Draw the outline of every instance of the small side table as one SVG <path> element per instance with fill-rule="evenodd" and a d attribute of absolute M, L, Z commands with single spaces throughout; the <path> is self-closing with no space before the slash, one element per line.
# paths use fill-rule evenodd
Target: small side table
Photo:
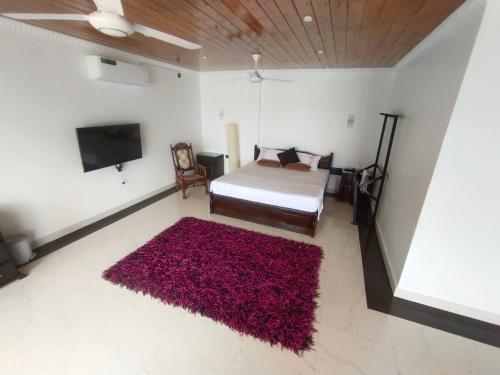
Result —
<path fill-rule="evenodd" d="M 213 180 L 223 175 L 224 173 L 224 155 L 221 153 L 201 152 L 197 154 L 197 163 L 206 167 L 207 171 L 207 176 L 208 180 Z"/>
<path fill-rule="evenodd" d="M 352 203 L 353 201 L 353 193 L 354 195 L 353 186 L 353 173 L 356 172 L 352 169 L 342 169 L 341 181 L 340 183 L 339 190 L 336 195 L 336 200 L 338 201 Z"/>

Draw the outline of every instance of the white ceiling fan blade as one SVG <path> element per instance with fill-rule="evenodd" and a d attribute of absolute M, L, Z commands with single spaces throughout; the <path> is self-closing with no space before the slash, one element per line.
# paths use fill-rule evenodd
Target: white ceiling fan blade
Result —
<path fill-rule="evenodd" d="M 177 37 L 139 24 L 135 24 L 134 27 L 135 31 L 144 35 L 148 37 L 154 38 L 168 43 L 176 45 L 183 48 L 190 49 L 199 49 L 203 47 L 197 44 Z"/>
<path fill-rule="evenodd" d="M 294 82 L 292 80 L 282 79 L 266 77 L 262 77 L 263 80 L 270 81 L 282 82 L 286 83 L 290 83 Z"/>
<path fill-rule="evenodd" d="M 22 20 L 57 20 L 80 21 L 88 21 L 88 16 L 84 14 L 55 14 L 33 13 L 2 13 L 2 17 L 3 16 L 13 19 Z"/>
<path fill-rule="evenodd" d="M 231 82 L 244 81 L 248 81 L 250 77 L 242 77 L 238 78 L 235 78 L 223 80 L 223 82 Z"/>
<path fill-rule="evenodd" d="M 123 16 L 124 16 L 124 13 L 122 4 L 121 0 L 93 0 L 96 6 L 99 11 L 109 12 Z"/>

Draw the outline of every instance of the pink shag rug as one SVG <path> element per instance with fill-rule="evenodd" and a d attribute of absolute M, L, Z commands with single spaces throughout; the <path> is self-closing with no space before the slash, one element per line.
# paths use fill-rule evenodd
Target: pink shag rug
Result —
<path fill-rule="evenodd" d="M 319 269 L 322 257 L 322 249 L 314 245 L 262 234 L 192 217 L 185 217 L 162 232 L 136 251 L 128 255 L 103 273 L 104 279 L 134 291 L 149 295 L 171 305 L 178 306 L 211 318 L 245 334 L 251 335 L 273 345 L 278 344 L 297 353 L 312 348 L 316 303 L 318 295 Z"/>

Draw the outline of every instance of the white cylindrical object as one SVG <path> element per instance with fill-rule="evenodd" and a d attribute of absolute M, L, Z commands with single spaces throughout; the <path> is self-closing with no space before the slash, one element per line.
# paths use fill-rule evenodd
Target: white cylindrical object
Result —
<path fill-rule="evenodd" d="M 232 171 L 240 167 L 239 139 L 238 133 L 238 129 L 237 124 L 228 124 L 227 129 L 228 152 L 229 164 L 229 170 Z"/>
<path fill-rule="evenodd" d="M 27 263 L 29 261 L 33 258 L 33 254 L 31 246 L 29 241 L 28 236 L 21 234 L 10 236 L 5 238 L 5 240 L 10 257 L 16 266 Z"/>

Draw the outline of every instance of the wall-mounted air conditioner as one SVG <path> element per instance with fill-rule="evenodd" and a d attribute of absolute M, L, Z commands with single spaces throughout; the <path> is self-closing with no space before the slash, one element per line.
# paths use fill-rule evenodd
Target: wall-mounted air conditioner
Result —
<path fill-rule="evenodd" d="M 131 85 L 145 86 L 149 81 L 147 71 L 141 66 L 133 64 L 127 63 L 104 57 L 95 55 L 86 56 L 87 65 L 90 79 L 100 80 Z"/>

